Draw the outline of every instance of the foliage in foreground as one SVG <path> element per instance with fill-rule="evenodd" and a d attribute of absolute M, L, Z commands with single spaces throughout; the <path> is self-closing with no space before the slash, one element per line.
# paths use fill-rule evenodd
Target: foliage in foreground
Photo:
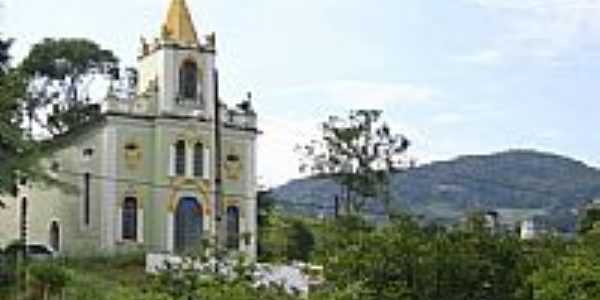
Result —
<path fill-rule="evenodd" d="M 315 238 L 315 247 L 308 255 L 312 261 L 325 266 L 326 284 L 311 295 L 311 299 L 358 299 L 362 300 L 431 299 L 500 299 L 504 300 L 555 299 L 600 299 L 600 268 L 596 267 L 600 264 L 600 234 L 589 233 L 572 242 L 554 236 L 546 236 L 530 241 L 522 241 L 516 234 L 508 233 L 494 234 L 487 229 L 479 218 L 473 218 L 467 226 L 450 230 L 437 226 L 420 226 L 409 218 L 398 217 L 388 225 L 376 227 L 359 218 L 344 217 L 339 219 L 320 222 L 304 219 L 305 226 L 310 228 Z M 278 216 L 278 222 L 289 226 L 300 219 Z M 281 243 L 288 244 L 297 242 L 289 240 L 290 236 L 281 235 Z M 285 258 L 291 255 L 284 251 L 281 255 Z"/>
<path fill-rule="evenodd" d="M 559 300 L 568 299 L 583 300 L 600 298 L 600 231 L 597 227 L 572 242 L 549 236 L 531 241 L 522 241 L 514 234 L 492 234 L 479 222 L 473 222 L 472 226 L 450 230 L 434 226 L 422 227 L 408 218 L 398 217 L 388 225 L 377 227 L 357 217 L 344 217 L 337 220 L 317 221 L 279 216 L 280 224 L 303 223 L 301 233 L 309 229 L 314 239 L 314 248 L 306 248 L 312 262 L 324 265 L 326 283 L 312 291 L 309 300 L 429 300 L 438 299 Z M 67 262 L 58 266 L 34 265 L 30 267 L 31 285 L 38 295 L 46 295 L 60 299 L 120 299 L 165 300 L 195 299 L 204 300 L 296 300 L 301 298 L 289 295 L 277 286 L 256 288 L 253 282 L 253 265 L 241 262 L 228 267 L 235 276 L 226 276 L 209 268 L 200 273 L 184 268 L 172 268 L 158 276 L 144 275 L 142 260 L 106 259 L 95 262 L 87 260 Z M 275 261 L 285 261 L 296 253 L 291 247 L 280 247 L 282 258 Z M 287 245 L 307 238 L 297 234 L 288 234 L 283 242 Z"/>

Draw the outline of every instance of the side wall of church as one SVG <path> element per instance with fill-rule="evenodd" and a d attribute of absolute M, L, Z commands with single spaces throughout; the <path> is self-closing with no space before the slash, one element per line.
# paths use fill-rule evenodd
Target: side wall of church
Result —
<path fill-rule="evenodd" d="M 19 211 L 20 213 L 19 204 L 16 198 L 11 195 L 5 194 L 0 196 L 0 200 L 4 203 L 5 207 L 0 209 L 0 249 L 4 248 L 13 242 L 19 239 Z"/>
<path fill-rule="evenodd" d="M 100 168 L 101 158 L 103 154 L 101 150 L 104 127 L 100 127 L 87 134 L 85 138 L 76 141 L 69 147 L 57 152 L 42 162 L 42 166 L 49 169 L 52 164 L 57 164 L 58 168 L 50 173 L 57 181 L 62 182 L 60 186 L 29 181 L 25 186 L 19 186 L 19 191 L 16 198 L 12 197 L 7 201 L 8 209 L 0 211 L 0 221 L 2 228 L 0 235 L 0 245 L 5 246 L 19 238 L 21 234 L 22 212 L 24 198 L 27 202 L 27 212 L 25 222 L 27 241 L 31 244 L 50 244 L 50 227 L 53 221 L 58 223 L 60 247 L 61 252 L 66 254 L 85 253 L 99 248 L 101 221 L 99 214 L 94 214 L 100 207 L 101 200 L 100 183 L 96 178 L 90 176 L 89 224 L 84 217 L 84 203 L 83 198 L 84 174 Z M 92 149 L 93 153 L 90 157 L 83 154 L 85 149 Z"/>
<path fill-rule="evenodd" d="M 223 142 L 223 154 L 224 195 L 225 209 L 230 206 L 238 207 L 240 214 L 240 243 L 240 251 L 244 252 L 254 257 L 256 251 L 257 226 L 256 221 L 257 206 L 256 199 L 257 187 L 256 174 L 256 133 L 234 130 L 225 130 Z"/>

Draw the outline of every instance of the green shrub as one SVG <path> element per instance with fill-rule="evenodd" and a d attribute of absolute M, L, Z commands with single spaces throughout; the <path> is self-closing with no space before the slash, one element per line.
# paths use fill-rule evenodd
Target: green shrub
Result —
<path fill-rule="evenodd" d="M 35 263 L 29 266 L 28 269 L 29 274 L 34 285 L 38 287 L 42 294 L 44 299 L 47 299 L 49 295 L 59 293 L 63 290 L 70 280 L 70 276 L 66 269 L 56 263 L 50 262 L 43 263 Z"/>

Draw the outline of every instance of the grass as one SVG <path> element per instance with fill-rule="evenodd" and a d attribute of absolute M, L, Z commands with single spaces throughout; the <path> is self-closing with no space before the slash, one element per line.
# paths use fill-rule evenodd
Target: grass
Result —
<path fill-rule="evenodd" d="M 63 300 L 101 300 L 138 299 L 146 299 L 144 291 L 148 287 L 149 275 L 145 274 L 144 257 L 141 253 L 133 255 L 126 255 L 86 258 L 60 258 L 43 264 L 58 264 L 70 275 L 65 289 L 58 293 L 54 293 L 50 300 L 58 299 Z M 20 300 L 42 300 L 39 286 L 31 277 L 28 286 L 28 293 L 22 291 Z M 0 300 L 14 300 L 16 295 L 16 283 L 0 289 Z"/>

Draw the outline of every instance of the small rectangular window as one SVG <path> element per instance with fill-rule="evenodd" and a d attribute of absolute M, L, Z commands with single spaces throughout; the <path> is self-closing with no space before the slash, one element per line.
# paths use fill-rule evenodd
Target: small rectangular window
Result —
<path fill-rule="evenodd" d="M 84 149 L 82 153 L 84 157 L 84 158 L 88 159 L 91 158 L 94 152 L 94 149 L 90 148 L 85 148 L 87 149 Z"/>
<path fill-rule="evenodd" d="M 28 204 L 28 198 L 24 197 L 21 202 L 21 206 L 20 227 L 20 239 L 24 244 L 27 240 L 27 230 Z"/>
<path fill-rule="evenodd" d="M 13 184 L 11 187 L 11 194 L 13 197 L 17 197 L 19 193 L 19 188 L 17 184 Z"/>
<path fill-rule="evenodd" d="M 196 143 L 194 147 L 194 151 L 193 158 L 194 158 L 193 165 L 193 173 L 194 177 L 204 177 L 204 162 L 205 164 L 204 155 L 204 149 L 203 144 L 199 143 Z"/>
<path fill-rule="evenodd" d="M 137 241 L 137 228 L 138 224 L 137 215 L 138 211 L 137 210 L 138 205 L 137 203 L 137 199 L 132 197 L 126 197 L 122 207 L 122 239 L 125 240 Z"/>
<path fill-rule="evenodd" d="M 60 113 L 60 108 L 59 104 L 53 104 L 52 109 L 54 115 L 55 113 L 55 115 Z"/>
<path fill-rule="evenodd" d="M 238 207 L 231 206 L 227 208 L 227 237 L 226 241 L 228 249 L 237 250 L 239 249 L 240 231 L 239 229 L 240 225 L 240 212 Z"/>
<path fill-rule="evenodd" d="M 175 175 L 180 176 L 185 176 L 186 166 L 186 146 L 185 141 L 180 141 L 176 143 L 175 148 L 175 158 L 174 156 L 175 164 Z"/>
<path fill-rule="evenodd" d="M 86 226 L 90 224 L 90 182 L 91 178 L 90 173 L 85 173 L 84 176 L 84 223 Z"/>

